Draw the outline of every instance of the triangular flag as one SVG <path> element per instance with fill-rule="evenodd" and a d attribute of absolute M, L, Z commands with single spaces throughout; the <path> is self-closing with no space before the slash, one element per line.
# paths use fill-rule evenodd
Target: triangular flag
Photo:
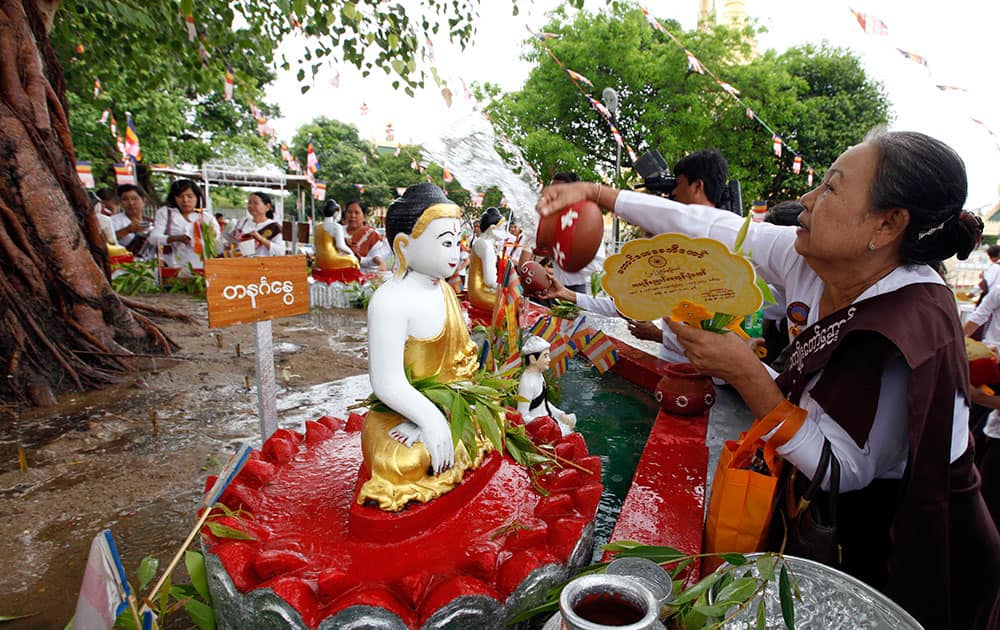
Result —
<path fill-rule="evenodd" d="M 110 531 L 105 529 L 92 540 L 73 620 L 73 627 L 91 630 L 112 628 L 118 615 L 127 609 L 131 591 L 116 547 Z"/>
<path fill-rule="evenodd" d="M 773 147 L 773 152 L 776 156 L 780 157 L 782 154 L 782 142 L 781 138 L 777 135 L 772 135 Z"/>
<path fill-rule="evenodd" d="M 569 76 L 574 80 L 585 84 L 589 86 L 589 87 L 593 87 L 593 83 L 589 79 L 578 73 L 574 71 L 567 68 L 566 71 Z"/>
<path fill-rule="evenodd" d="M 738 90 L 730 84 L 726 82 L 722 81 L 718 81 L 719 86 L 731 95 L 735 97 L 740 95 L 740 91 Z"/>
<path fill-rule="evenodd" d="M 705 74 L 705 70 L 703 66 L 697 58 L 689 51 L 685 49 L 685 53 L 687 57 L 688 65 L 688 72 L 695 72 L 699 74 Z"/>
<path fill-rule="evenodd" d="M 125 153 L 136 161 L 142 161 L 142 153 L 140 148 L 139 141 L 130 112 L 126 112 L 127 119 L 126 119 L 125 142 Z"/>
<path fill-rule="evenodd" d="M 793 162 L 792 170 L 794 174 L 799 174 L 801 171 L 802 158 L 798 155 L 795 155 Z"/>
<path fill-rule="evenodd" d="M 225 74 L 224 93 L 224 98 L 227 100 L 232 100 L 233 96 L 234 88 L 234 76 L 231 67 L 227 67 Z"/>

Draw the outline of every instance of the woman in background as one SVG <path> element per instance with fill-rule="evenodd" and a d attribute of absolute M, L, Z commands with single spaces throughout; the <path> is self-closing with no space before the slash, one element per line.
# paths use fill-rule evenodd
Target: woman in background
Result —
<path fill-rule="evenodd" d="M 206 252 L 206 232 L 210 230 L 211 238 L 218 235 L 216 229 L 217 224 L 213 216 L 203 209 L 203 197 L 200 189 L 191 179 L 178 179 L 171 184 L 165 206 L 158 209 L 155 217 L 154 226 L 149 238 L 154 245 L 163 247 L 163 263 L 165 267 L 179 269 L 189 266 L 194 270 L 203 270 L 205 257 L 214 252 Z"/>
<path fill-rule="evenodd" d="M 263 192 L 254 192 L 249 194 L 247 201 L 247 211 L 249 216 L 238 221 L 230 234 L 235 241 L 245 244 L 253 242 L 255 248 L 251 251 L 248 245 L 240 245 L 244 256 L 282 256 L 285 249 L 280 225 L 273 220 L 274 216 L 273 203 L 269 195 Z"/>

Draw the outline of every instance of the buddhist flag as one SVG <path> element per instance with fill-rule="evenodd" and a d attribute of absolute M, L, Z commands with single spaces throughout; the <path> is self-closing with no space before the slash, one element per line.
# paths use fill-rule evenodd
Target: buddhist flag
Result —
<path fill-rule="evenodd" d="M 782 139 L 777 135 L 772 135 L 773 147 L 773 152 L 775 156 L 781 157 L 782 153 Z"/>
<path fill-rule="evenodd" d="M 312 195 L 315 200 L 323 201 L 326 197 L 326 192 L 327 184 L 324 182 L 317 182 L 319 181 L 313 183 L 312 190 Z"/>
<path fill-rule="evenodd" d="M 593 87 L 593 83 L 589 79 L 578 73 L 572 70 L 567 68 L 566 71 L 570 78 L 578 82 L 583 83 L 589 86 L 589 87 Z"/>
<path fill-rule="evenodd" d="M 792 170 L 794 174 L 799 174 L 801 171 L 802 160 L 799 155 L 795 155 L 793 162 Z"/>
<path fill-rule="evenodd" d="M 746 110 L 746 115 L 748 119 L 752 120 L 755 118 L 755 114 L 751 108 L 747 107 Z"/>
<path fill-rule="evenodd" d="M 194 19 L 193 14 L 188 14 L 184 16 L 186 29 L 188 34 L 189 42 L 194 42 L 197 36 L 197 32 Z"/>
<path fill-rule="evenodd" d="M 87 630 L 110 629 L 114 626 L 117 616 L 127 609 L 132 595 L 115 543 L 110 531 L 106 529 L 93 538 L 73 619 L 73 627 Z"/>
<path fill-rule="evenodd" d="M 901 53 L 904 57 L 910 60 L 927 67 L 928 65 L 926 58 L 920 55 L 903 50 L 904 49 L 897 48 L 897 51 Z"/>
<path fill-rule="evenodd" d="M 111 113 L 110 109 L 107 109 L 103 110 L 102 114 L 99 120 L 99 123 L 103 125 L 107 124 L 109 117 Z"/>
<path fill-rule="evenodd" d="M 703 66 L 697 58 L 688 50 L 684 50 L 687 57 L 688 65 L 688 72 L 695 72 L 699 74 L 705 74 L 705 70 Z"/>
<path fill-rule="evenodd" d="M 556 378 L 560 378 L 567 370 L 570 358 L 576 353 L 576 348 L 567 338 L 560 335 L 553 339 L 550 346 L 550 355 L 551 361 L 550 368 L 553 374 Z"/>
<path fill-rule="evenodd" d="M 251 444 L 243 444 L 231 457 L 221 471 L 210 488 L 205 494 L 199 507 L 199 511 L 204 508 L 211 509 L 218 501 L 225 490 L 240 471 L 247 460 L 252 450 Z M 200 221 L 196 221 L 196 225 L 200 224 Z"/>
<path fill-rule="evenodd" d="M 307 155 L 307 169 L 309 173 L 314 175 L 318 170 L 320 166 L 318 162 L 318 159 L 315 153 L 312 141 L 308 142 Z"/>
<path fill-rule="evenodd" d="M 753 201 L 751 207 L 752 213 L 751 215 L 753 222 L 763 222 L 768 209 L 766 201 L 760 200 Z"/>
<path fill-rule="evenodd" d="M 538 336 L 550 342 L 555 338 L 559 331 L 560 326 L 556 318 L 549 316 L 545 316 L 538 319 L 532 327 L 528 330 L 531 335 Z"/>
<path fill-rule="evenodd" d="M 225 72 L 224 95 L 225 100 L 232 100 L 234 91 L 234 76 L 231 67 L 227 67 Z"/>
<path fill-rule="evenodd" d="M 813 179 L 814 171 L 812 168 L 808 168 L 807 171 L 807 185 L 811 186 L 813 183 Z"/>
<path fill-rule="evenodd" d="M 943 85 L 939 84 L 935 86 L 942 91 L 966 91 L 966 89 L 958 86 L 950 85 Z"/>
<path fill-rule="evenodd" d="M 353 185 L 359 193 L 363 194 L 365 192 L 366 188 L 364 184 L 360 184 L 356 183 Z"/>
<path fill-rule="evenodd" d="M 78 161 L 76 163 L 76 172 L 83 186 L 90 189 L 95 188 L 95 182 L 90 162 Z"/>
<path fill-rule="evenodd" d="M 641 10 L 647 20 L 651 26 L 655 30 L 663 32 L 666 32 L 663 26 L 644 8 L 640 7 Z"/>
<path fill-rule="evenodd" d="M 396 148 L 394 152 L 394 156 L 396 157 L 400 156 L 402 149 L 402 148 L 401 144 L 397 144 Z"/>
<path fill-rule="evenodd" d="M 522 366 L 522 359 L 519 352 L 515 352 L 498 368 L 497 375 L 502 378 L 512 379 L 516 377 L 518 371 Z"/>
<path fill-rule="evenodd" d="M 451 183 L 454 179 L 452 174 L 446 166 L 443 170 L 442 178 L 445 183 Z"/>
<path fill-rule="evenodd" d="M 730 84 L 726 82 L 722 81 L 718 81 L 719 86 L 728 93 L 736 98 L 740 95 L 740 91 L 738 90 Z"/>
<path fill-rule="evenodd" d="M 888 31 L 887 26 L 878 18 L 870 14 L 863 13 L 850 9 L 860 26 L 866 33 L 883 36 L 888 36 Z"/>
<path fill-rule="evenodd" d="M 613 366 L 618 360 L 617 353 L 610 338 L 601 331 L 596 331 L 590 339 L 589 343 L 580 350 L 602 374 Z"/>
<path fill-rule="evenodd" d="M 595 98 L 587 94 L 587 97 L 592 106 L 606 119 L 611 120 L 612 116 L 610 110 L 601 102 Z"/>
<path fill-rule="evenodd" d="M 100 95 L 101 89 L 101 83 L 99 79 L 95 79 L 94 83 L 93 94 L 94 98 L 96 98 Z"/>
<path fill-rule="evenodd" d="M 280 153 L 282 158 L 285 162 L 289 164 L 294 161 L 294 159 L 290 151 L 285 143 L 280 144 Z"/>
<path fill-rule="evenodd" d="M 419 170 L 419 165 L 415 158 L 411 159 L 410 168 L 414 170 Z"/>
<path fill-rule="evenodd" d="M 111 112 L 109 120 L 109 128 L 113 137 L 118 137 L 117 130 L 117 124 L 115 116 Z"/>
<path fill-rule="evenodd" d="M 115 164 L 114 168 L 115 172 L 117 186 L 118 185 L 130 184 L 135 185 L 136 183 L 135 178 L 128 166 L 123 164 Z"/>
<path fill-rule="evenodd" d="M 126 112 L 127 120 L 125 135 L 125 152 L 136 161 L 142 161 L 142 156 L 139 141 L 130 112 Z"/>
<path fill-rule="evenodd" d="M 617 127 L 612 124 L 611 129 L 612 134 L 615 141 L 619 146 L 624 146 L 624 142 L 622 137 Z"/>

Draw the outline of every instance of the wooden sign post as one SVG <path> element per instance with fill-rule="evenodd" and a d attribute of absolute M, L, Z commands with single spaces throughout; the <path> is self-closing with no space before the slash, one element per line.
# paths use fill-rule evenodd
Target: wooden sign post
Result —
<path fill-rule="evenodd" d="M 254 323 L 255 361 L 258 405 L 262 440 L 266 440 L 277 428 L 276 392 L 271 319 L 302 314 L 309 312 L 309 302 L 306 257 L 301 256 L 228 258 L 206 260 L 205 269 L 209 323 L 213 329 L 240 323 Z"/>

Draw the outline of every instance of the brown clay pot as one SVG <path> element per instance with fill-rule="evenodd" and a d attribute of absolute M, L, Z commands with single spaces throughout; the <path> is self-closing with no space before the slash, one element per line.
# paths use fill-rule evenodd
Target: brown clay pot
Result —
<path fill-rule="evenodd" d="M 554 262 L 567 272 L 577 272 L 591 262 L 602 244 L 604 232 L 604 225 L 600 209 L 595 203 L 585 200 L 569 207 L 559 214 L 559 220 L 556 226 L 556 240 L 553 253 Z"/>
<path fill-rule="evenodd" d="M 551 257 L 556 240 L 557 229 L 561 212 L 543 217 L 540 217 L 536 233 L 536 242 L 534 250 L 534 255 Z"/>
<path fill-rule="evenodd" d="M 677 415 L 703 415 L 715 403 L 715 390 L 710 378 L 696 371 L 690 363 L 676 363 L 669 366 L 657 386 L 655 392 L 655 397 L 664 412 Z"/>
<path fill-rule="evenodd" d="M 522 283 L 526 291 L 530 293 L 539 293 L 548 289 L 550 285 L 548 277 L 544 268 L 538 263 L 534 261 L 527 261 L 520 267 L 520 275 Z"/>

